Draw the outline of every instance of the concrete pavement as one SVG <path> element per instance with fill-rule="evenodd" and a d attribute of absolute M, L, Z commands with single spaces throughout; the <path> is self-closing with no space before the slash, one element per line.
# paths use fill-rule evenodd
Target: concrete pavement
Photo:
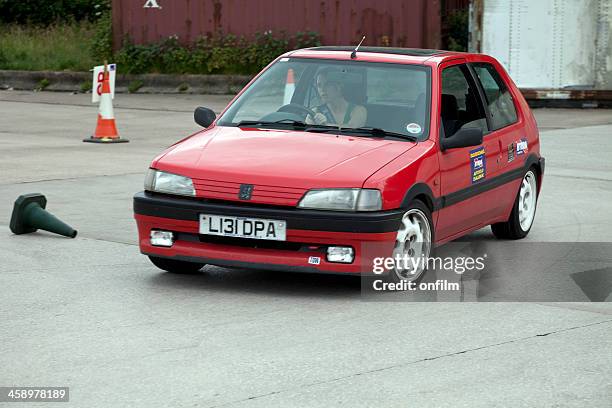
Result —
<path fill-rule="evenodd" d="M 261 272 L 207 267 L 198 275 L 176 276 L 158 271 L 138 251 L 130 197 L 142 188 L 144 172 L 152 158 L 169 144 L 198 129 L 191 116 L 195 104 L 221 109 L 229 97 L 122 95 L 115 102 L 119 131 L 129 144 L 102 146 L 80 142 L 94 129 L 96 110 L 83 95 L 0 91 L 0 209 L 0 331 L 0 386 L 70 386 L 71 402 L 66 406 L 109 407 L 235 407 L 403 407 L 407 406 L 532 407 L 609 407 L 612 402 L 612 308 L 609 303 L 394 303 L 361 301 L 359 282 L 350 277 Z M 608 111 L 535 110 L 542 132 L 542 149 L 547 160 L 545 183 L 529 242 L 612 242 L 612 165 L 609 158 L 612 153 L 612 114 Z M 49 210 L 79 230 L 79 236 L 73 241 L 44 232 L 14 237 L 7 228 L 13 202 L 19 194 L 38 191 L 47 195 Z M 488 228 L 471 234 L 469 240 L 493 239 Z"/>

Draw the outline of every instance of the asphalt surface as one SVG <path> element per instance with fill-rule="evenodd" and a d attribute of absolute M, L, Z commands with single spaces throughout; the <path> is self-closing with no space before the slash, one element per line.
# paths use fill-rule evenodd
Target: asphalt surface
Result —
<path fill-rule="evenodd" d="M 144 172 L 152 158 L 166 146 L 198 129 L 193 122 L 192 109 L 199 104 L 220 111 L 230 97 L 182 95 L 119 95 L 115 102 L 119 132 L 131 142 L 114 146 L 82 143 L 95 126 L 96 109 L 85 95 L 1 91 L 0 96 L 0 370 L 0 386 L 70 386 L 70 407 L 330 407 L 339 406 L 362 407 L 610 407 L 612 403 L 612 305 L 608 302 L 545 303 L 363 302 L 358 281 L 350 277 L 282 273 L 206 267 L 196 276 L 176 276 L 158 271 L 138 250 L 130 197 L 142 188 Z M 534 227 L 526 241 L 535 244 L 557 242 L 612 242 L 612 112 L 604 110 L 536 110 L 547 167 L 544 185 Z M 21 193 L 45 193 L 50 211 L 79 230 L 79 236 L 73 240 L 42 232 L 15 237 L 8 228 L 13 202 Z M 469 240 L 493 240 L 489 228 L 470 234 Z"/>

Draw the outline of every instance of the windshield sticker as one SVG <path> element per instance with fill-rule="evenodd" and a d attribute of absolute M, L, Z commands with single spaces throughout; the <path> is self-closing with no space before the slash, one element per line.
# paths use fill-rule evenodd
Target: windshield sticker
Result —
<path fill-rule="evenodd" d="M 470 151 L 471 175 L 472 183 L 476 183 L 480 181 L 485 179 L 486 175 L 486 158 L 484 145 L 478 148 Z"/>
<path fill-rule="evenodd" d="M 414 134 L 420 134 L 422 130 L 421 126 L 419 124 L 415 123 L 409 123 L 408 125 L 407 123 L 406 129 L 409 133 Z"/>
<path fill-rule="evenodd" d="M 508 157 L 508 162 L 512 162 L 513 161 L 515 157 L 514 153 L 515 149 L 515 144 L 514 142 L 510 144 L 509 143 L 507 151 Z"/>
<path fill-rule="evenodd" d="M 523 138 L 516 143 L 516 154 L 518 155 L 522 155 L 528 152 L 528 145 L 527 140 Z"/>

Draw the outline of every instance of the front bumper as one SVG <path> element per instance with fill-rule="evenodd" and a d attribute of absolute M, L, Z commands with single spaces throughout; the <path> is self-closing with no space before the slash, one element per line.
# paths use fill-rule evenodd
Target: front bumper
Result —
<path fill-rule="evenodd" d="M 341 273 L 360 273 L 371 269 L 370 254 L 382 250 L 390 254 L 403 213 L 402 209 L 386 211 L 358 213 L 299 209 L 295 208 L 247 205 L 240 203 L 218 202 L 192 198 L 185 198 L 145 192 L 134 195 L 134 211 L 139 233 L 139 244 L 141 252 L 146 255 L 198 262 L 223 266 L 292 271 Z M 282 220 L 287 222 L 287 241 L 263 241 L 248 239 L 215 237 L 199 234 L 199 217 L 201 213 L 209 214 Z M 326 260 L 326 248 L 330 246 L 351 246 L 355 251 L 355 261 L 350 264 L 333 263 Z M 149 241 L 151 229 L 161 229 L 174 232 L 176 237 L 174 245 L 169 248 L 152 246 Z M 312 256 L 320 258 L 320 264 L 309 263 Z"/>

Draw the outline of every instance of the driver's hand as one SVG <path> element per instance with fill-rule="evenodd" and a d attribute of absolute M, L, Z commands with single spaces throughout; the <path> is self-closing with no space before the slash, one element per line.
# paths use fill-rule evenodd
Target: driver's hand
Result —
<path fill-rule="evenodd" d="M 325 115 L 319 112 L 320 113 L 316 113 L 313 119 L 315 124 L 321 125 L 326 124 L 327 119 Z"/>

